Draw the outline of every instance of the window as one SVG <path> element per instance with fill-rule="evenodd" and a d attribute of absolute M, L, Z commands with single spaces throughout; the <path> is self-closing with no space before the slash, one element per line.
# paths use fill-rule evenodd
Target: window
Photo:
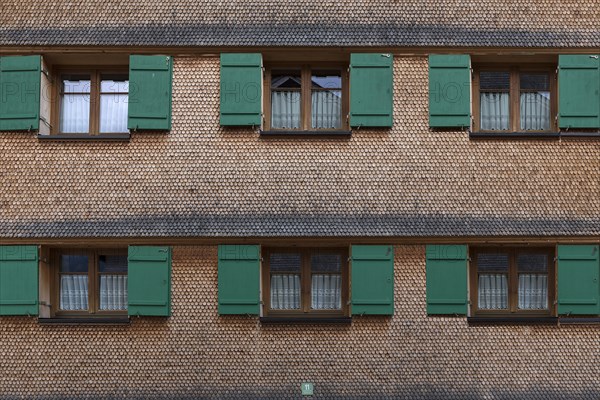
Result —
<path fill-rule="evenodd" d="M 303 130 L 307 131 L 336 130 L 348 129 L 348 123 L 345 117 L 348 115 L 347 74 L 341 66 L 333 67 L 318 67 L 305 66 L 300 68 L 268 68 L 265 81 L 266 106 L 265 130 Z"/>
<path fill-rule="evenodd" d="M 556 117 L 557 113 L 555 67 L 546 66 L 544 67 L 484 67 L 475 69 L 474 80 L 474 130 L 485 132 L 542 132 L 556 130 Z"/>
<path fill-rule="evenodd" d="M 56 81 L 58 97 L 57 105 L 58 111 L 54 113 L 53 126 L 58 127 L 58 134 L 86 134 L 93 135 L 119 133 L 127 133 L 128 99 L 129 84 L 127 70 L 59 70 Z"/>
<path fill-rule="evenodd" d="M 525 248 L 483 247 L 471 249 L 472 266 L 471 271 L 471 302 L 475 315 L 490 315 L 515 314 L 548 316 L 553 314 L 554 304 L 554 250 L 549 248 Z"/>
<path fill-rule="evenodd" d="M 76 249 L 61 249 L 53 251 L 52 260 L 52 266 L 54 279 L 52 309 L 54 316 L 77 316 L 127 314 L 128 294 L 128 287 L 127 282 L 128 276 L 127 249 L 104 249 L 98 250 Z"/>
<path fill-rule="evenodd" d="M 265 250 L 263 266 L 263 287 L 265 310 L 265 316 L 344 316 L 348 314 L 348 268 L 347 264 L 348 254 L 347 249 L 319 248 L 292 249 L 273 248 Z"/>

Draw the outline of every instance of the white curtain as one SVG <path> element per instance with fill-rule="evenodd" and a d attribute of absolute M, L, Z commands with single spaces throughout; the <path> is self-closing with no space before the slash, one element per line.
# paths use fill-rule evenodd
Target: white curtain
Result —
<path fill-rule="evenodd" d="M 480 120 L 481 130 L 509 130 L 510 121 L 509 120 L 509 93 L 481 93 L 480 98 L 480 105 L 481 111 Z"/>
<path fill-rule="evenodd" d="M 337 129 L 341 127 L 341 91 L 312 91 L 312 101 L 311 99 L 312 127 L 314 129 Z"/>
<path fill-rule="evenodd" d="M 312 299 L 312 304 L 311 308 L 317 310 L 341 310 L 341 295 L 342 291 L 341 284 L 341 275 L 330 275 L 312 274 L 312 285 L 311 289 Z"/>
<path fill-rule="evenodd" d="M 483 310 L 504 309 L 508 309 L 508 293 L 507 276 L 503 274 L 479 274 L 478 295 L 478 308 Z"/>
<path fill-rule="evenodd" d="M 101 275 L 100 280 L 100 310 L 106 310 L 110 311 L 117 310 L 127 310 L 128 297 L 127 296 L 127 275 Z"/>
<path fill-rule="evenodd" d="M 548 130 L 550 127 L 550 100 L 549 92 L 531 92 L 529 93 L 521 93 L 520 98 L 520 125 L 522 130 Z"/>
<path fill-rule="evenodd" d="M 60 310 L 88 310 L 88 275 L 61 275 L 60 288 Z"/>
<path fill-rule="evenodd" d="M 300 309 L 300 295 L 301 291 L 300 278 L 300 274 L 273 274 L 271 277 L 271 309 L 278 310 L 287 310 Z"/>
<path fill-rule="evenodd" d="M 89 95 L 73 94 L 64 94 L 61 106 L 60 129 L 61 133 L 89 133 L 90 101 Z"/>
<path fill-rule="evenodd" d="M 127 126 L 128 106 L 128 94 L 102 94 L 100 101 L 100 133 L 121 133 L 128 132 Z"/>
<path fill-rule="evenodd" d="M 538 310 L 544 310 L 548 308 L 548 301 L 547 303 L 548 295 L 548 282 L 547 275 L 541 274 L 519 274 L 518 301 L 518 305 L 519 309 Z"/>
<path fill-rule="evenodd" d="M 300 128 L 301 102 L 301 94 L 297 91 L 272 91 L 272 116 L 271 127 L 277 129 L 296 129 Z"/>

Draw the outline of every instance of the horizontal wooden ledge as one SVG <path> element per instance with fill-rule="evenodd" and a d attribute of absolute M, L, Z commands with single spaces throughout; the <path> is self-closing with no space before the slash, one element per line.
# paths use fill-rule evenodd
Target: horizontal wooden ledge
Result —
<path fill-rule="evenodd" d="M 102 325 L 129 325 L 131 320 L 127 317 L 98 317 L 94 318 L 88 317 L 71 317 L 69 318 L 38 318 L 38 323 L 42 325 Z"/>
<path fill-rule="evenodd" d="M 300 317 L 296 318 L 292 317 L 260 317 L 259 320 L 261 323 L 268 324 L 347 324 L 351 324 L 353 318 L 349 317 Z"/>
<path fill-rule="evenodd" d="M 259 132 L 261 136 L 345 136 L 343 137 L 351 136 L 352 131 L 348 130 L 340 130 L 338 131 L 330 130 L 272 130 L 266 131 L 260 130 Z"/>
<path fill-rule="evenodd" d="M 559 325 L 596 325 L 600 324 L 600 317 L 560 317 L 558 321 Z"/>
<path fill-rule="evenodd" d="M 600 132 L 570 131 L 548 132 L 503 132 L 505 133 L 497 132 L 475 132 L 469 131 L 469 137 L 476 139 L 492 138 L 495 139 L 513 139 L 517 138 L 536 139 L 548 139 L 571 138 L 600 138 Z"/>
<path fill-rule="evenodd" d="M 489 317 L 467 317 L 467 321 L 469 325 L 558 325 L 558 317 L 541 317 L 533 316 L 511 317 L 495 317 L 491 316 Z"/>
<path fill-rule="evenodd" d="M 76 134 L 45 135 L 38 135 L 37 138 L 41 141 L 90 141 L 95 142 L 118 141 L 130 141 L 131 135 L 130 133 L 124 133 L 120 134 L 110 134 L 98 135 Z"/>

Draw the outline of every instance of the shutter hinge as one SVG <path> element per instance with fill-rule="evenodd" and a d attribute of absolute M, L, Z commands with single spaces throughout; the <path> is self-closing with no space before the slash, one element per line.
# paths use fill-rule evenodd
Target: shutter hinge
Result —
<path fill-rule="evenodd" d="M 45 118 L 40 116 L 40 121 L 42 121 L 46 126 L 52 130 L 52 126 Z"/>
<path fill-rule="evenodd" d="M 467 257 L 467 261 L 472 262 L 472 258 L 471 257 Z"/>
<path fill-rule="evenodd" d="M 383 57 L 390 58 L 391 56 L 392 55 L 388 53 L 384 53 L 380 55 Z"/>
<path fill-rule="evenodd" d="M 599 59 L 599 56 L 597 55 L 591 55 L 588 57 L 595 59 Z"/>
<path fill-rule="evenodd" d="M 43 69 L 42 67 L 41 71 L 48 79 L 51 82 L 49 83 L 54 83 L 50 73 L 47 69 Z"/>

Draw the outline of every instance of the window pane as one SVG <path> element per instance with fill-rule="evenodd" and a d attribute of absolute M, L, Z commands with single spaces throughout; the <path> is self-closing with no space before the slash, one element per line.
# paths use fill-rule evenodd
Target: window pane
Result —
<path fill-rule="evenodd" d="M 61 99 L 60 126 L 60 132 L 65 133 L 89 133 L 90 103 L 90 94 L 91 83 L 89 75 L 66 75 L 62 77 L 62 89 L 63 93 Z"/>
<path fill-rule="evenodd" d="M 99 255 L 98 260 L 99 273 L 127 273 L 127 255 Z"/>
<path fill-rule="evenodd" d="M 548 261 L 548 255 L 544 254 L 519 254 L 517 257 L 517 264 L 519 272 L 546 273 L 547 273 Z"/>
<path fill-rule="evenodd" d="M 100 133 L 120 133 L 127 132 L 128 102 L 128 94 L 122 93 L 128 93 L 129 85 L 128 80 L 102 79 L 101 84 L 100 107 Z"/>
<path fill-rule="evenodd" d="M 273 274 L 271 278 L 270 286 L 271 290 L 270 297 L 271 309 L 278 310 L 295 310 L 300 309 L 300 303 L 301 299 L 300 294 L 301 290 L 300 279 L 300 274 Z"/>
<path fill-rule="evenodd" d="M 301 266 L 301 255 L 297 253 L 272 253 L 270 256 L 270 268 L 272 272 L 300 272 Z"/>
<path fill-rule="evenodd" d="M 311 308 L 318 310 L 341 310 L 342 284 L 341 275 L 330 275 L 312 274 L 311 293 L 312 297 L 311 302 Z"/>
<path fill-rule="evenodd" d="M 60 255 L 60 272 L 71 273 L 87 273 L 88 269 L 88 255 Z"/>
<path fill-rule="evenodd" d="M 341 128 L 341 123 L 342 119 L 341 115 L 342 103 L 341 99 L 342 95 L 342 91 L 313 91 L 311 95 L 311 116 L 312 120 L 311 125 L 313 129 L 337 129 Z"/>
<path fill-rule="evenodd" d="M 338 89 L 341 89 L 342 80 L 341 75 L 338 71 L 331 71 L 329 72 L 325 71 L 321 72 L 317 71 L 312 73 L 312 88 Z"/>
<path fill-rule="evenodd" d="M 506 253 L 477 253 L 477 265 L 478 271 L 483 272 L 487 272 L 491 271 L 498 272 L 504 272 L 508 273 L 509 265 L 509 255 Z"/>
<path fill-rule="evenodd" d="M 508 308 L 508 290 L 507 275 L 501 274 L 480 274 L 478 281 L 478 308 L 483 310 L 506 309 Z"/>
<path fill-rule="evenodd" d="M 341 255 L 337 254 L 313 254 L 311 257 L 311 272 L 330 273 L 341 273 L 341 266 L 342 262 Z"/>
<path fill-rule="evenodd" d="M 550 76 L 546 73 L 520 73 L 520 90 L 527 90 L 550 91 Z"/>
<path fill-rule="evenodd" d="M 91 83 L 90 76 L 84 74 L 82 75 L 66 75 L 62 76 L 63 82 L 63 93 L 90 93 L 91 87 Z"/>
<path fill-rule="evenodd" d="M 127 310 L 128 299 L 127 294 L 127 275 L 100 275 L 100 310 L 109 311 L 120 311 Z"/>
<path fill-rule="evenodd" d="M 501 92 L 482 92 L 480 95 L 480 125 L 482 130 L 508 130 L 510 126 L 510 94 Z"/>
<path fill-rule="evenodd" d="M 298 91 L 273 91 L 271 100 L 272 102 L 272 110 L 271 127 L 277 129 L 300 129 L 301 105 L 301 93 Z"/>
<path fill-rule="evenodd" d="M 480 91 L 487 91 L 510 90 L 510 72 L 493 72 L 481 71 L 480 74 Z"/>
<path fill-rule="evenodd" d="M 540 91 L 538 92 L 522 92 L 520 95 L 520 128 L 523 130 L 550 130 L 550 91 Z"/>
<path fill-rule="evenodd" d="M 537 310 L 546 310 L 548 307 L 548 276 L 545 274 L 519 274 L 518 301 L 518 309 Z"/>
<path fill-rule="evenodd" d="M 60 299 L 60 310 L 69 310 L 73 311 L 80 310 L 88 310 L 88 275 L 60 275 L 60 291 L 59 295 Z"/>

